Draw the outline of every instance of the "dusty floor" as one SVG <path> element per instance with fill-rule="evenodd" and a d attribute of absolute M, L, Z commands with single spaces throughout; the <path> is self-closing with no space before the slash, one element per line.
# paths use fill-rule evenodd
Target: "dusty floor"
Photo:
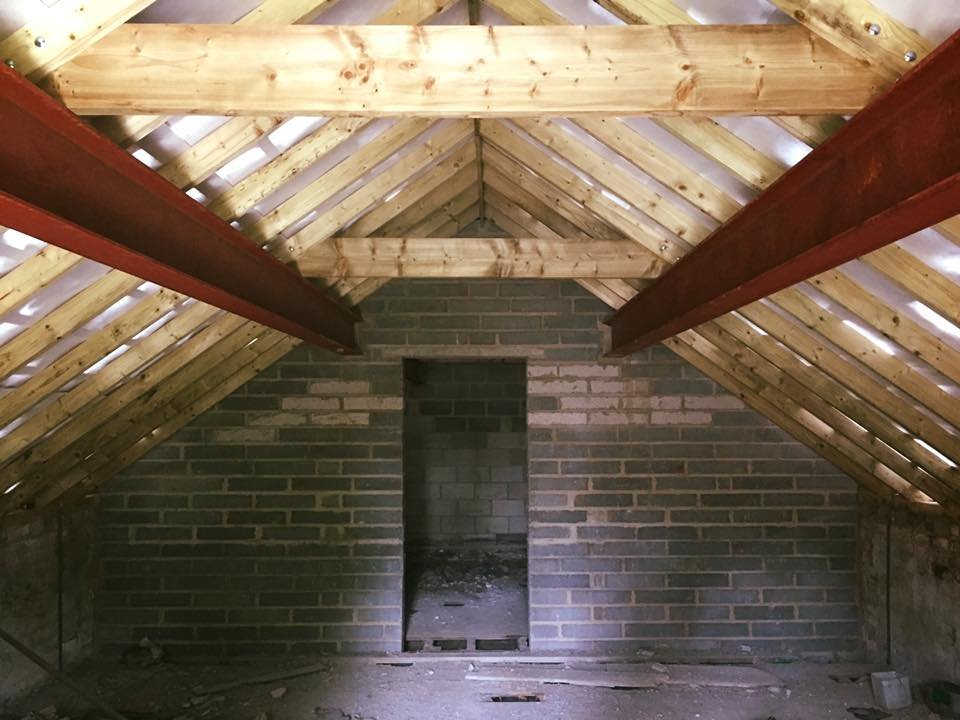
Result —
<path fill-rule="evenodd" d="M 873 706 L 868 683 L 836 683 L 829 675 L 858 675 L 868 667 L 798 663 L 759 666 L 784 681 L 782 688 L 753 690 L 668 686 L 652 690 L 628 691 L 530 683 L 482 682 L 463 679 L 472 666 L 470 660 L 416 662 L 405 666 L 380 665 L 374 659 L 322 659 L 328 669 L 312 674 L 200 695 L 194 688 L 298 668 L 295 661 L 268 661 L 227 666 L 161 664 L 146 668 L 108 667 L 91 661 L 73 675 L 133 718 L 169 718 L 251 720 L 421 720 L 430 719 L 473 720 L 567 719 L 696 720 L 805 720 L 851 719 L 848 706 Z M 66 691 L 48 685 L 7 710 L 18 720 L 29 712 L 56 705 L 61 717 L 82 718 L 85 706 L 76 702 Z M 491 703 L 491 696 L 526 692 L 543 696 L 537 703 Z M 896 720 L 927 720 L 932 716 L 924 707 L 917 705 L 891 715 Z M 405 663 L 411 656 L 395 656 L 390 662 Z"/>
<path fill-rule="evenodd" d="M 422 550 L 407 556 L 406 625 L 405 640 L 428 643 L 440 639 L 489 640 L 507 638 L 526 638 L 528 631 L 527 573 L 525 548 L 491 548 L 480 546 L 453 550 Z"/>

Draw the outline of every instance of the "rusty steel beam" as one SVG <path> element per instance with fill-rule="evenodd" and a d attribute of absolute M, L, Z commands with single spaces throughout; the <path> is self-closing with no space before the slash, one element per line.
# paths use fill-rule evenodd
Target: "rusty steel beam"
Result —
<path fill-rule="evenodd" d="M 874 250 L 960 213 L 960 35 L 958 31 L 827 141 L 801 161 L 608 320 L 612 330 L 611 355 L 627 355 Z"/>
<path fill-rule="evenodd" d="M 0 223 L 146 280 L 151 281 L 323 347 L 342 353 L 358 353 L 354 326 L 359 316 L 259 247 L 238 231 L 81 121 L 74 115 L 8 67 L 0 67 Z"/>

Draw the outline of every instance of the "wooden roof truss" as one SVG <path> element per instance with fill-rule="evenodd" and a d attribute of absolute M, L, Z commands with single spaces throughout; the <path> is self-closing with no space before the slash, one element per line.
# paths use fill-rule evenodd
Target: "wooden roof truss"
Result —
<path fill-rule="evenodd" d="M 613 308 L 621 306 L 772 182 L 809 148 L 823 141 L 844 122 L 835 116 L 777 116 L 767 120 L 720 121 L 700 115 L 624 119 L 610 116 L 464 119 L 246 116 L 211 118 L 124 115 L 94 119 L 98 128 L 225 220 L 353 305 L 395 277 L 448 277 L 455 272 L 486 277 L 569 277 Z M 960 222 L 956 218 L 667 340 L 665 345 L 865 486 L 880 494 L 960 509 Z M 0 515 L 45 507 L 90 492 L 295 347 L 294 338 L 7 230 L 0 264 Z M 862 0 L 773 0 L 776 6 L 889 84 L 932 49 L 931 43 Z M 0 56 L 38 83 L 149 6 L 151 1 L 65 0 L 0 42 Z M 516 24 L 569 25 L 572 21 L 541 0 L 485 0 L 482 4 L 449 0 L 393 0 L 370 23 L 475 22 L 494 16 Z M 338 22 L 336 0 L 266 0 L 235 21 L 240 25 Z M 606 11 L 628 24 L 696 24 L 694 19 L 669 0 L 598 0 Z M 509 236 L 500 239 L 456 237 L 479 217 L 491 220 Z"/>

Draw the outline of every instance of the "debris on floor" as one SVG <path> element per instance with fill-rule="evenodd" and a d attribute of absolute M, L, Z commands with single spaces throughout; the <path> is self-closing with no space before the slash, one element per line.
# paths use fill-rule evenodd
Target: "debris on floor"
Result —
<path fill-rule="evenodd" d="M 891 713 L 876 708 L 868 707 L 848 707 L 847 711 L 859 720 L 883 720 L 892 717 Z"/>
<path fill-rule="evenodd" d="M 779 693 L 783 684 L 781 680 L 769 673 L 756 668 L 743 666 L 681 665 L 572 662 L 565 666 L 541 667 L 526 665 L 520 667 L 508 664 L 481 664 L 478 670 L 466 673 L 465 679 L 479 681 L 522 681 L 546 684 L 562 684 L 589 687 L 624 688 L 629 689 L 654 688 L 664 685 L 677 685 L 691 687 L 750 689 L 768 688 Z"/>
<path fill-rule="evenodd" d="M 934 681 L 919 685 L 919 691 L 920 697 L 926 706 L 933 712 L 945 718 L 950 718 L 954 720 L 960 720 L 960 684 L 953 683 L 948 681 Z"/>
<path fill-rule="evenodd" d="M 875 703 L 885 710 L 894 710 L 908 707 L 913 703 L 909 678 L 895 671 L 874 672 L 870 675 L 873 694 Z"/>
<path fill-rule="evenodd" d="M 497 652 L 524 650 L 528 647 L 528 608 L 525 546 L 518 543 L 505 546 L 479 542 L 476 546 L 440 549 L 431 548 L 410 550 L 407 557 L 407 612 L 404 650 L 412 652 L 490 651 Z"/>
<path fill-rule="evenodd" d="M 771 673 L 755 667 L 742 666 L 704 665 L 674 665 L 667 665 L 667 676 L 662 682 L 667 685 L 683 685 L 705 687 L 743 689 L 776 688 L 784 685 L 783 681 Z"/>
<path fill-rule="evenodd" d="M 194 688 L 194 692 L 199 695 L 223 692 L 236 689 L 245 686 L 264 684 L 328 671 L 331 667 L 330 663 L 322 662 L 303 666 L 295 667 L 285 671 L 277 671 L 230 681 L 223 683 L 207 686 L 199 685 Z"/>
<path fill-rule="evenodd" d="M 527 576 L 526 547 L 522 544 L 515 548 L 479 544 L 474 547 L 452 548 L 421 548 L 408 551 L 406 568 L 411 586 L 424 591 L 444 590 L 465 593 L 482 593 L 499 581 L 505 580 L 526 588 Z"/>
<path fill-rule="evenodd" d="M 333 709 L 327 708 L 321 708 L 319 707 L 314 709 L 314 713 L 316 720 L 377 720 L 376 718 L 364 716 L 359 714 L 348 713 L 338 708 Z"/>
<path fill-rule="evenodd" d="M 426 656 L 422 654 L 314 659 L 274 659 L 219 664 L 180 664 L 166 662 L 141 668 L 102 659 L 89 661 L 70 673 L 71 677 L 132 720 L 404 720 L 427 718 L 458 720 L 489 720 L 495 702 L 497 720 L 526 720 L 537 717 L 577 720 L 644 718 L 660 720 L 820 720 L 858 717 L 846 708 L 876 710 L 868 683 L 836 683 L 828 676 L 869 674 L 880 667 L 805 663 L 722 666 L 673 664 L 619 660 L 530 655 L 492 656 Z M 53 682 L 12 704 L 0 704 L 0 720 L 102 720 L 106 716 Z M 518 679 L 512 672 L 506 680 L 464 680 L 466 674 L 506 671 L 557 673 L 565 684 Z M 895 720 L 929 720 L 929 710 L 920 704 L 895 712 Z M 578 678 L 591 677 L 590 685 L 567 683 Z M 280 688 L 287 689 L 279 698 L 271 694 Z"/>
<path fill-rule="evenodd" d="M 869 678 L 869 674 L 865 673 L 861 673 L 857 674 L 830 674 L 829 676 L 832 681 L 839 683 L 859 683 L 867 681 Z"/>
<path fill-rule="evenodd" d="M 127 649 L 123 654 L 123 661 L 128 665 L 132 667 L 145 667 L 162 662 L 165 654 L 162 648 L 161 648 L 148 637 L 143 637 L 138 644 Z"/>
<path fill-rule="evenodd" d="M 576 686 L 633 689 L 651 689 L 660 686 L 660 676 L 650 673 L 585 670 L 530 666 L 522 667 L 506 667 L 490 668 L 465 675 L 465 679 L 486 682 L 533 682 L 543 684 L 571 685 Z"/>

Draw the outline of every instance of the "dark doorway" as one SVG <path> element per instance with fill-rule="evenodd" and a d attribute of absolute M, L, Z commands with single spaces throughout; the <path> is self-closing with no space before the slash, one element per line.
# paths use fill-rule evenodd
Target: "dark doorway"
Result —
<path fill-rule="evenodd" d="M 526 366 L 522 361 L 451 362 L 408 360 L 405 364 L 404 472 L 405 574 L 405 650 L 509 650 L 526 648 L 528 629 L 527 560 L 527 499 Z"/>

